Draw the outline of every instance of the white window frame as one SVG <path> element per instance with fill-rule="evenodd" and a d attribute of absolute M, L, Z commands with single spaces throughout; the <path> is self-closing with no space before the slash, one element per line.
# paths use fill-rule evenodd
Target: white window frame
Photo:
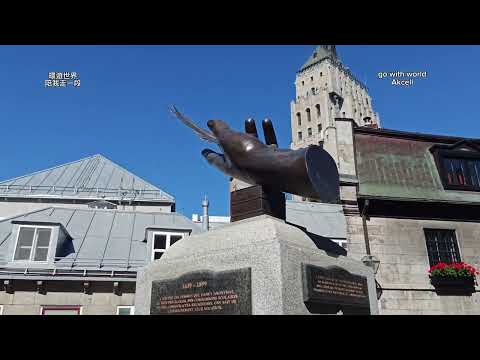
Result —
<path fill-rule="evenodd" d="M 155 257 L 154 259 L 155 253 L 161 252 L 164 253 L 170 246 L 170 239 L 172 235 L 174 236 L 178 235 L 182 237 L 182 239 L 186 237 L 186 233 L 182 232 L 159 231 L 158 231 L 154 231 L 156 232 L 152 232 L 152 236 L 151 257 L 151 261 L 155 261 Z M 155 236 L 157 235 L 166 235 L 166 248 L 164 249 L 156 249 L 154 248 L 155 244 Z"/>
<path fill-rule="evenodd" d="M 130 309 L 130 314 L 128 315 L 135 315 L 135 306 L 131 305 L 132 306 L 117 306 L 116 316 L 117 315 L 121 315 L 119 314 L 120 310 L 121 309 L 126 309 L 126 308 Z"/>
<path fill-rule="evenodd" d="M 23 262 L 30 262 L 42 264 L 43 263 L 48 263 L 49 256 L 50 256 L 52 240 L 53 236 L 54 228 L 53 226 L 31 225 L 19 225 L 18 227 L 15 244 L 13 251 L 12 262 L 20 263 Z M 32 244 L 32 250 L 30 253 L 30 259 L 26 260 L 15 260 L 15 256 L 17 248 L 21 228 L 34 228 L 35 230 L 34 236 Z M 37 229 L 50 229 L 50 233 L 49 246 L 47 254 L 47 260 L 43 261 L 38 261 L 33 260 L 36 248 L 37 238 Z"/>
<path fill-rule="evenodd" d="M 45 308 L 47 308 L 47 310 L 56 310 L 69 309 L 78 308 L 78 315 L 82 315 L 83 313 L 83 306 L 77 305 L 43 305 L 41 306 L 40 307 L 40 315 L 44 316 L 48 316 L 43 313 Z M 73 316 L 75 315 L 70 315 Z"/>

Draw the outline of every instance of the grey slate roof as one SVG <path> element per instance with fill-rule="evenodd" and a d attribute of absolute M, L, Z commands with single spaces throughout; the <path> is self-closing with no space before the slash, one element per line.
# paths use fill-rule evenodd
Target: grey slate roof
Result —
<path fill-rule="evenodd" d="M 310 232 L 333 240 L 340 239 L 346 239 L 346 222 L 342 206 L 335 204 L 316 203 L 310 202 L 300 202 L 288 200 L 286 203 L 286 220 L 290 223 L 305 227 Z"/>
<path fill-rule="evenodd" d="M 13 255 L 10 250 L 9 243 L 16 240 L 16 234 L 12 233 L 12 223 L 24 222 L 58 224 L 63 227 L 71 238 L 73 246 L 73 252 L 62 258 L 55 261 L 53 267 L 57 269 L 93 270 L 112 271 L 135 271 L 149 262 L 146 235 L 146 228 L 159 229 L 190 230 L 192 234 L 202 231 L 200 227 L 184 216 L 177 213 L 146 213 L 112 210 L 90 209 L 73 209 L 51 207 L 0 221 L 0 268 L 5 267 Z"/>
<path fill-rule="evenodd" d="M 130 172 L 99 154 L 93 156 L 23 176 L 0 182 L 0 197 L 25 197 L 83 199 L 125 200 L 175 202 L 175 198 Z"/>
<path fill-rule="evenodd" d="M 318 45 L 312 54 L 307 60 L 304 64 L 299 71 L 300 72 L 315 64 L 320 62 L 326 58 L 329 57 L 339 60 L 336 53 L 336 49 L 335 45 Z"/>

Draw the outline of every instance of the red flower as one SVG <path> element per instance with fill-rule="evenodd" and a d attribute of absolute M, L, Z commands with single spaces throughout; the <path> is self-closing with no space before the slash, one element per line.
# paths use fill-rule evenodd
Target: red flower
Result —
<path fill-rule="evenodd" d="M 463 262 L 457 262 L 448 264 L 443 262 L 440 262 L 435 265 L 430 267 L 428 271 L 430 274 L 434 273 L 433 276 L 466 276 L 465 272 L 470 274 L 472 276 L 479 275 L 480 273 L 472 266 Z M 452 270 L 455 272 L 452 274 Z"/>

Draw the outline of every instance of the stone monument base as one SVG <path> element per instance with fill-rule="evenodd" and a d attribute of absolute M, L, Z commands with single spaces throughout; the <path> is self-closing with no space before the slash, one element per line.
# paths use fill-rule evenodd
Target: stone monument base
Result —
<path fill-rule="evenodd" d="M 335 314 L 340 310 L 345 314 L 378 314 L 376 291 L 373 271 L 362 263 L 344 256 L 333 256 L 317 248 L 311 239 L 299 229 L 273 217 L 264 215 L 239 221 L 211 231 L 182 239 L 169 248 L 161 258 L 138 272 L 135 305 L 137 314 L 242 314 L 265 315 L 290 314 L 304 315 L 313 314 Z"/>

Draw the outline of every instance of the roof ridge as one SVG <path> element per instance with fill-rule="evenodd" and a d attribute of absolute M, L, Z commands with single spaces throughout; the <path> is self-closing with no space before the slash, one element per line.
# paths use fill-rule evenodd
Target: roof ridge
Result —
<path fill-rule="evenodd" d="M 137 178 L 146 183 L 152 186 L 159 191 L 173 199 L 175 198 L 170 194 L 161 189 L 154 185 L 150 182 L 139 176 L 131 172 L 127 169 L 125 168 L 121 165 L 103 155 L 99 154 L 98 154 L 94 156 L 98 156 L 109 161 L 116 166 L 127 173 L 128 174 L 132 175 L 135 178 Z"/>
<path fill-rule="evenodd" d="M 183 214 L 178 212 L 163 212 L 159 211 L 155 212 L 148 212 L 131 210 L 113 209 L 108 209 L 90 208 L 86 207 L 86 208 L 61 207 L 56 206 L 52 206 L 45 208 L 40 209 L 42 210 L 50 209 L 59 210 L 64 210 L 87 211 L 94 211 L 110 213 L 116 212 L 123 213 L 128 213 L 156 215 L 167 215 L 171 216 L 173 215 L 182 216 L 188 219 L 190 219 Z M 24 214 L 27 215 L 28 213 Z"/>
<path fill-rule="evenodd" d="M 96 192 L 96 195 L 102 194 L 106 195 L 114 193 L 122 199 L 126 196 L 131 198 L 155 201 L 160 200 L 164 201 L 175 202 L 174 196 L 115 162 L 100 153 L 86 157 L 23 175 L 0 181 L 1 188 L 7 187 L 6 191 L 10 194 L 19 195 L 26 191 L 28 195 L 32 194 L 32 189 L 43 191 L 45 193 L 35 195 L 59 194 L 63 196 L 70 190 L 74 191 L 74 195 L 80 197 L 85 197 L 85 193 Z M 102 170 L 107 168 L 110 175 L 107 181 Z M 61 178 L 68 168 L 68 178 Z M 115 179 L 110 182 L 113 174 Z"/>
<path fill-rule="evenodd" d="M 27 216 L 36 213 L 48 210 L 49 209 L 62 209 L 63 208 L 58 207 L 57 208 L 55 207 L 50 206 L 48 207 L 47 207 L 32 211 L 25 213 L 21 213 L 23 214 L 16 215 L 6 218 L 0 220 L 0 223 L 21 217 Z"/>
<path fill-rule="evenodd" d="M 76 163 L 99 156 L 101 156 L 100 154 L 96 154 L 94 155 L 89 156 L 73 161 L 72 161 L 41 170 L 34 171 L 34 172 L 8 179 L 1 181 L 0 180 L 0 185 L 4 183 L 12 181 L 23 178 L 29 176 L 33 176 L 40 173 L 53 170 L 58 168 Z"/>
<path fill-rule="evenodd" d="M 395 136 L 402 137 L 431 138 L 436 138 L 440 140 L 449 141 L 466 141 L 479 142 L 480 138 L 475 138 L 465 137 L 453 135 L 436 134 L 420 132 L 401 130 L 392 129 L 384 128 L 374 128 L 363 126 L 359 126 L 354 128 L 354 132 L 363 133 L 369 133 L 374 134 Z"/>

